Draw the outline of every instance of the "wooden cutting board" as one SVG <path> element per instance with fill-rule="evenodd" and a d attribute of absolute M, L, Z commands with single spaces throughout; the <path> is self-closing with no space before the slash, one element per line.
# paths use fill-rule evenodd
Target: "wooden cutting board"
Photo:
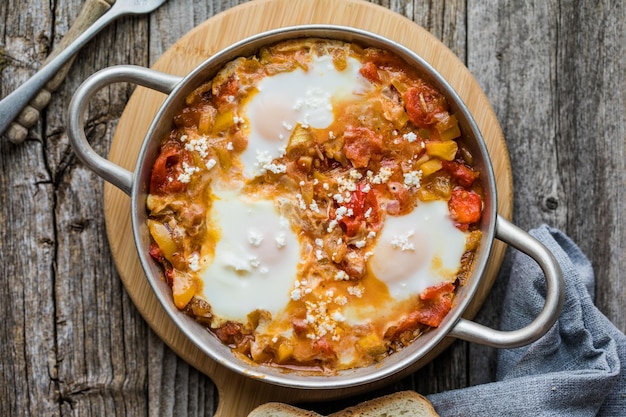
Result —
<path fill-rule="evenodd" d="M 501 130 L 493 110 L 480 86 L 460 60 L 434 36 L 413 22 L 383 7 L 357 0 L 256 0 L 233 8 L 209 19 L 181 38 L 154 64 L 153 68 L 170 74 L 185 75 L 215 52 L 237 41 L 257 33 L 276 28 L 301 24 L 322 23 L 350 26 L 375 32 L 411 48 L 437 69 L 455 89 L 469 107 L 486 141 L 494 166 L 498 192 L 498 213 L 509 220 L 512 212 L 512 178 L 508 154 Z M 121 278 L 131 298 L 144 318 L 165 343 L 186 361 L 210 377 L 218 388 L 219 402 L 216 416 L 236 416 L 245 415 L 256 406 L 267 401 L 281 401 L 288 402 L 311 401 L 355 394 L 365 388 L 354 388 L 324 392 L 289 389 L 275 386 L 238 375 L 211 360 L 187 340 L 169 318 L 153 294 L 140 265 L 134 244 L 130 219 L 130 199 L 113 185 L 105 184 L 105 216 L 110 247 Z M 110 160 L 132 171 L 147 129 L 165 98 L 162 94 L 138 86 L 122 115 L 113 140 L 109 156 Z M 481 305 L 493 282 L 503 258 L 505 245 L 497 241 L 480 288 L 465 314 L 466 318 L 472 318 Z M 454 340 L 446 338 L 444 343 L 416 365 L 415 369 L 427 363 Z"/>

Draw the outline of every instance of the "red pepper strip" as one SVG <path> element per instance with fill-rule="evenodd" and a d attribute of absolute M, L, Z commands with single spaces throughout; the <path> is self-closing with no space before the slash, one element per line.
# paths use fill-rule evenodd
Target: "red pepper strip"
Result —
<path fill-rule="evenodd" d="M 172 142 L 166 142 L 162 147 L 161 152 L 155 162 L 152 171 L 150 185 L 150 194 L 165 194 L 171 192 L 181 192 L 186 188 L 186 184 L 178 180 L 178 174 L 182 172 L 182 163 L 189 158 L 184 154 L 179 144 Z"/>
<path fill-rule="evenodd" d="M 422 308 L 417 313 L 417 321 L 423 324 L 433 327 L 438 327 L 444 318 L 452 308 L 452 297 L 455 287 L 453 283 L 442 283 L 428 288 L 421 293 L 419 297 L 423 302 Z"/>

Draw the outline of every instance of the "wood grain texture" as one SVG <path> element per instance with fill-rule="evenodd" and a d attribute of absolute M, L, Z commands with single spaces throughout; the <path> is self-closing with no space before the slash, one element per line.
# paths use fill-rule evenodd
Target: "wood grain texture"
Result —
<path fill-rule="evenodd" d="M 245 1 L 227 0 L 171 0 L 150 16 L 122 19 L 98 35 L 78 56 L 70 74 L 26 142 L 18 147 L 0 139 L 0 281 L 1 321 L 0 334 L 0 415 L 21 416 L 101 415 L 212 416 L 218 400 L 213 382 L 174 354 L 146 325 L 121 285 L 106 241 L 102 181 L 79 164 L 70 150 L 65 133 L 65 112 L 74 89 L 90 74 L 106 66 L 125 63 L 150 66 L 183 35 L 209 17 Z M 514 222 L 526 230 L 543 223 L 561 228 L 579 244 L 592 262 L 597 277 L 596 304 L 624 332 L 626 328 L 623 306 L 626 299 L 624 234 L 626 50 L 626 12 L 622 1 L 573 2 L 564 0 L 538 1 L 455 1 L 383 0 L 374 2 L 405 16 L 432 32 L 464 61 L 488 95 L 503 129 L 511 157 L 515 189 Z M 0 96 L 5 96 L 33 73 L 76 18 L 82 0 L 7 0 L 0 3 Z M 320 412 L 329 412 L 371 396 L 409 388 L 425 394 L 493 380 L 495 351 L 458 341 L 435 361 L 417 373 L 373 393 L 339 402 L 307 404 Z M 88 137 L 100 153 L 105 155 L 112 141 L 114 129 L 133 88 L 118 84 L 102 92 L 90 107 Z M 503 270 L 477 320 L 496 326 L 507 273 L 508 255 Z"/>

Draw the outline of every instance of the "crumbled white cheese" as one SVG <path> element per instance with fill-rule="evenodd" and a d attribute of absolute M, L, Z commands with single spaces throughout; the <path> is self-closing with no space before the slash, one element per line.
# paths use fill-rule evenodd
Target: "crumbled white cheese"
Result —
<path fill-rule="evenodd" d="M 316 238 L 315 241 L 316 246 L 322 247 L 323 245 L 323 239 L 319 238 Z"/>
<path fill-rule="evenodd" d="M 285 247 L 286 243 L 286 237 L 284 233 L 279 233 L 275 238 L 275 240 L 277 248 L 281 249 L 281 248 Z"/>
<path fill-rule="evenodd" d="M 415 233 L 411 230 L 405 235 L 398 235 L 393 238 L 390 243 L 394 249 L 399 249 L 402 251 L 414 251 L 415 248 L 412 242 L 409 242 L 409 238 Z"/>
<path fill-rule="evenodd" d="M 377 184 L 383 184 L 387 182 L 393 173 L 391 169 L 387 167 L 381 167 L 378 174 L 375 175 L 371 180 L 372 183 Z"/>
<path fill-rule="evenodd" d="M 356 298 L 361 298 L 363 294 L 363 288 L 359 286 L 351 286 L 347 288 L 349 294 L 358 297 Z"/>
<path fill-rule="evenodd" d="M 404 185 L 408 187 L 411 187 L 420 188 L 420 182 L 421 172 L 419 171 L 410 171 L 412 172 L 404 173 Z"/>
<path fill-rule="evenodd" d="M 403 138 L 406 140 L 410 143 L 411 143 L 417 140 L 417 137 L 415 133 L 413 132 L 409 132 L 405 134 L 404 133 Z"/>
<path fill-rule="evenodd" d="M 341 206 L 339 207 L 338 207 L 335 213 L 336 215 L 336 220 L 339 221 L 347 214 L 348 210 L 345 206 Z"/>
<path fill-rule="evenodd" d="M 262 234 L 252 230 L 251 229 L 248 233 L 248 241 L 250 245 L 256 247 L 260 246 L 264 238 Z"/>
<path fill-rule="evenodd" d="M 256 161 L 254 167 L 263 173 L 267 171 L 277 174 L 286 172 L 286 165 L 282 164 L 276 164 L 272 162 L 271 154 L 267 151 L 256 150 Z"/>
<path fill-rule="evenodd" d="M 255 256 L 250 256 L 248 260 L 249 260 L 250 266 L 254 268 L 258 268 L 261 264 L 260 260 Z"/>
<path fill-rule="evenodd" d="M 190 165 L 183 161 L 182 166 L 183 172 L 179 174 L 178 178 L 177 178 L 179 182 L 185 183 L 189 183 L 192 175 L 200 170 L 198 167 L 195 167 Z"/>
<path fill-rule="evenodd" d="M 199 156 L 203 158 L 207 157 L 210 146 L 208 142 L 207 137 L 203 136 L 194 139 L 188 140 L 188 138 L 185 134 L 185 141 L 187 141 L 185 144 L 185 149 L 191 152 L 197 152 Z"/>
<path fill-rule="evenodd" d="M 215 159 L 211 158 L 206 162 L 206 166 L 207 170 L 211 170 L 217 163 L 217 161 Z"/>
<path fill-rule="evenodd" d="M 342 306 L 347 304 L 347 298 L 344 296 L 338 296 L 333 299 L 335 304 Z"/>
<path fill-rule="evenodd" d="M 358 248 L 363 248 L 366 244 L 366 243 L 365 239 L 363 239 L 355 242 L 355 246 Z"/>
<path fill-rule="evenodd" d="M 366 219 L 370 217 L 372 212 L 372 208 L 370 207 L 365 211 L 364 216 Z"/>
<path fill-rule="evenodd" d="M 200 268 L 199 263 L 199 257 L 198 253 L 192 253 L 188 260 L 189 269 L 195 272 L 199 271 Z"/>
<path fill-rule="evenodd" d="M 331 316 L 334 321 L 338 322 L 342 322 L 346 320 L 346 318 L 338 311 L 334 311 Z"/>
<path fill-rule="evenodd" d="M 297 288 L 293 290 L 292 289 L 290 296 L 292 300 L 297 301 L 301 299 L 302 294 L 301 289 Z"/>
<path fill-rule="evenodd" d="M 334 278 L 336 281 L 349 280 L 349 276 L 348 275 L 345 271 L 341 270 L 340 270 L 335 274 Z"/>
<path fill-rule="evenodd" d="M 358 180 L 362 178 L 362 175 L 359 171 L 355 169 L 351 169 L 349 172 L 350 178 L 354 180 Z"/>
<path fill-rule="evenodd" d="M 235 148 L 234 147 L 232 142 L 228 142 L 227 145 L 227 150 L 231 151 Z"/>
<path fill-rule="evenodd" d="M 307 206 L 303 198 L 302 194 L 298 193 L 296 194 L 296 198 L 298 202 L 299 208 L 302 210 L 306 210 L 307 208 Z"/>

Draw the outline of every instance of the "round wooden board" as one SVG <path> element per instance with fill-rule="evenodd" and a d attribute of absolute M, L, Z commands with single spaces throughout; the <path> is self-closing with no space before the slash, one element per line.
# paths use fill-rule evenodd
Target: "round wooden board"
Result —
<path fill-rule="evenodd" d="M 188 33 L 175 44 L 154 64 L 153 68 L 170 74 L 185 75 L 215 52 L 241 39 L 270 29 L 301 24 L 322 23 L 350 26 L 371 31 L 396 41 L 414 50 L 438 70 L 455 89 L 469 107 L 485 139 L 493 164 L 497 180 L 499 215 L 510 219 L 512 211 L 512 178 L 508 153 L 498 121 L 492 108 L 480 86 L 460 60 L 443 44 L 427 31 L 408 19 L 380 6 L 358 0 L 256 0 L 233 8 L 209 19 Z M 321 400 L 360 392 L 365 388 L 355 388 L 326 392 L 297 390 L 279 387 L 238 375 L 211 360 L 185 338 L 167 315 L 152 292 L 140 265 L 133 239 L 130 218 L 130 199 L 122 192 L 109 184 L 105 184 L 105 216 L 110 247 L 121 278 L 131 298 L 144 318 L 165 343 L 186 361 L 210 377 L 218 388 L 219 400 L 217 415 L 245 415 L 256 406 L 267 401 L 291 402 Z M 138 86 L 121 117 L 112 143 L 109 159 L 119 165 L 133 171 L 144 136 L 153 118 L 166 96 L 160 93 Z M 497 241 L 480 288 L 464 316 L 472 318 L 481 305 L 497 274 L 504 255 L 505 245 Z M 412 371 L 431 360 L 454 340 L 449 339 L 416 365 Z"/>

